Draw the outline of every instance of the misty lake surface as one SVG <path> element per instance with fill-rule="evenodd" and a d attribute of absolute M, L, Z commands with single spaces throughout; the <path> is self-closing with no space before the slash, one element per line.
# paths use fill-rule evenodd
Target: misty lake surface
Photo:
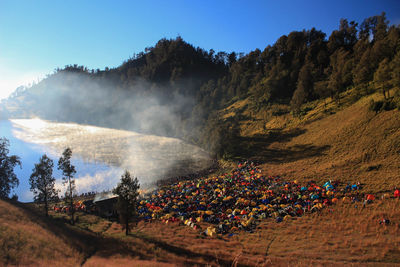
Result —
<path fill-rule="evenodd" d="M 39 162 L 40 157 L 45 153 L 54 161 L 53 175 L 56 179 L 56 187 L 60 189 L 62 195 L 65 191 L 61 178 L 61 173 L 57 168 L 57 161 L 66 147 L 70 147 L 73 152 L 72 164 L 76 167 L 76 185 L 78 194 L 93 191 L 99 191 L 112 189 L 119 182 L 121 174 L 126 169 L 139 179 L 143 188 L 155 181 L 168 177 L 196 172 L 210 166 L 212 162 L 209 154 L 197 147 L 186 143 L 178 139 L 172 138 L 140 134 L 133 132 L 69 123 L 59 123 L 46 121 L 39 119 L 19 119 L 17 120 L 0 120 L 0 137 L 6 137 L 10 142 L 10 155 L 16 155 L 20 157 L 22 164 L 22 168 L 16 167 L 15 172 L 20 182 L 19 186 L 10 193 L 17 193 L 20 201 L 27 202 L 32 201 L 33 196 L 29 189 L 29 178 L 35 163 Z"/>

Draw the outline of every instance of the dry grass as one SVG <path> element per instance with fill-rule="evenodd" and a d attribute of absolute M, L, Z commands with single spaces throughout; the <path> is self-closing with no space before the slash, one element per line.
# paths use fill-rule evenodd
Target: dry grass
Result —
<path fill-rule="evenodd" d="M 70 246 L 54 233 L 37 224 L 30 214 L 8 202 L 0 201 L 0 264 L 9 265 L 25 265 L 40 266 L 51 263 L 52 266 L 62 263 L 58 266 L 75 266 L 84 258 L 79 252 Z"/>
<path fill-rule="evenodd" d="M 129 266 L 152 267 L 156 267 L 161 266 L 159 267 L 175 266 L 174 264 L 157 262 L 155 261 L 148 261 L 132 258 L 121 256 L 114 256 L 110 258 L 105 258 L 97 256 L 93 256 L 82 266 L 87 267 L 100 267 L 98 266 L 107 267 L 119 267 L 117 266 L 124 267 Z"/>
<path fill-rule="evenodd" d="M 393 188 L 400 185 L 400 153 L 400 113 L 396 110 L 376 114 L 368 110 L 368 104 L 371 98 L 378 99 L 380 95 L 374 95 L 364 98 L 353 104 L 346 104 L 352 94 L 343 95 L 342 107 L 331 101 L 310 103 L 311 110 L 302 118 L 295 118 L 288 113 L 278 116 L 267 114 L 257 114 L 258 120 L 241 122 L 241 133 L 248 138 L 264 136 L 267 142 L 260 151 L 262 155 L 264 174 L 281 175 L 289 179 L 297 179 L 301 181 L 315 180 L 320 183 L 330 179 L 351 183 L 359 181 L 363 184 L 363 191 L 375 193 L 379 196 L 385 192 L 393 193 Z M 399 202 L 392 199 L 383 201 L 379 200 L 363 209 L 361 204 L 340 204 L 324 210 L 321 214 L 315 214 L 278 224 L 270 220 L 262 222 L 255 233 L 241 233 L 230 238 L 207 238 L 187 227 L 170 224 L 155 223 L 142 225 L 141 232 L 158 240 L 204 255 L 214 255 L 212 262 L 216 264 L 220 261 L 230 262 L 234 265 L 311 266 L 309 265 L 326 266 L 350 265 L 354 266 L 399 265 L 400 253 L 400 219 Z M 226 116 L 239 113 L 247 101 L 242 101 L 225 109 Z M 378 223 L 384 216 L 393 222 L 387 227 Z M 269 136 L 271 131 L 287 136 L 283 138 L 278 134 L 275 139 Z M 325 148 L 319 153 L 313 153 L 313 148 Z M 282 106 L 274 109 L 284 109 Z"/>
<path fill-rule="evenodd" d="M 2 258 L 2 264 L 42 266 L 76 266 L 83 262 L 85 266 L 167 266 L 171 265 L 186 266 L 206 265 L 213 266 L 337 266 L 349 265 L 356 266 L 374 266 L 378 264 L 384 266 L 400 266 L 400 201 L 395 199 L 378 200 L 364 208 L 360 205 L 340 203 L 325 209 L 320 213 L 309 214 L 303 217 L 276 224 L 272 218 L 261 221 L 254 233 L 241 232 L 231 237 L 219 236 L 212 238 L 201 235 L 200 231 L 175 223 L 166 224 L 161 222 L 140 222 L 127 238 L 120 224 L 108 222 L 109 226 L 105 231 L 100 227 L 108 221 L 92 215 L 79 214 L 79 223 L 74 227 L 67 226 L 73 238 L 84 224 L 89 223 L 92 229 L 102 229 L 93 234 L 82 232 L 80 237 L 87 245 L 81 245 L 81 253 L 62 239 L 62 232 L 54 233 L 32 220 L 32 216 L 22 209 L 5 202 L 0 202 L 2 255 L 9 255 Z M 383 217 L 392 222 L 388 225 L 378 224 Z M 21 217 L 25 223 L 16 223 Z M 202 224 L 203 229 L 208 225 Z"/>
<path fill-rule="evenodd" d="M 157 240 L 200 255 L 216 264 L 221 262 L 240 265 L 263 266 L 271 264 L 275 266 L 306 266 L 313 264 L 319 266 L 334 266 L 343 265 L 366 266 L 386 263 L 391 266 L 400 265 L 400 213 L 398 200 L 391 199 L 383 201 L 380 200 L 363 208 L 361 204 L 339 204 L 326 209 L 321 214 L 313 214 L 300 218 L 278 224 L 271 219 L 264 220 L 259 226 L 256 232 L 252 233 L 243 232 L 230 238 L 222 236 L 216 238 L 202 237 L 198 232 L 188 227 L 175 224 L 164 224 L 160 222 L 140 224 L 140 232 Z M 390 219 L 391 223 L 386 226 L 378 223 L 383 218 Z"/>
<path fill-rule="evenodd" d="M 283 141 L 279 140 L 270 140 L 270 143 L 265 145 L 262 168 L 268 175 L 281 175 L 302 181 L 313 180 L 324 182 L 328 179 L 339 180 L 352 183 L 358 181 L 364 184 L 364 192 L 380 193 L 389 191 L 393 193 L 393 188 L 400 185 L 400 112 L 396 110 L 382 112 L 377 114 L 368 110 L 368 104 L 371 99 L 378 99 L 380 95 L 370 95 L 347 107 L 337 107 L 333 101 L 328 104 L 327 109 L 334 110 L 335 114 L 331 115 L 324 113 L 325 108 L 322 102 L 312 104 L 315 108 L 301 118 L 291 118 L 287 115 L 278 118 L 286 122 L 286 127 L 281 133 L 289 132 L 296 128 L 298 133 Z M 276 120 L 267 123 L 267 131 L 274 130 Z M 276 154 L 284 155 L 276 160 Z"/>

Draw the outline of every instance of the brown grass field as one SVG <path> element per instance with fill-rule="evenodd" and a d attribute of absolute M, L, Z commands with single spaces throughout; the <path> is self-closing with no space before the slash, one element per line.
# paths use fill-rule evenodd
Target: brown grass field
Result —
<path fill-rule="evenodd" d="M 393 188 L 400 185 L 400 112 L 395 110 L 376 113 L 368 110 L 368 104 L 371 98 L 379 99 L 379 95 L 373 95 L 362 99 L 350 106 L 338 111 L 334 114 L 326 117 L 321 116 L 324 103 L 319 103 L 305 118 L 294 126 L 289 126 L 286 131 L 293 131 L 297 130 L 303 134 L 293 134 L 292 138 L 283 142 L 273 142 L 267 147 L 278 154 L 287 151 L 289 155 L 284 159 L 276 161 L 266 158 L 265 163 L 262 167 L 266 172 L 278 174 L 294 179 L 305 180 L 312 179 L 321 182 L 330 179 L 346 182 L 362 182 L 365 191 L 374 193 L 393 192 Z"/>
<path fill-rule="evenodd" d="M 82 259 L 82 254 L 73 246 L 64 240 L 66 233 L 59 230 L 57 226 L 52 224 L 34 211 L 29 206 L 12 202 L 0 201 L 0 264 L 6 265 L 43 266 L 77 266 Z"/>
<path fill-rule="evenodd" d="M 294 117 L 288 113 L 277 116 L 262 111 L 253 115 L 257 119 L 250 121 L 241 121 L 244 156 L 260 161 L 264 174 L 282 176 L 289 180 L 324 182 L 329 179 L 347 182 L 361 182 L 364 193 L 375 193 L 378 199 L 364 208 L 361 203 L 339 203 L 324 209 L 320 212 L 278 223 L 271 219 L 262 220 L 254 233 L 241 232 L 231 237 L 223 236 L 205 237 L 198 231 L 178 223 L 140 222 L 127 237 L 119 224 L 92 215 L 77 213 L 78 221 L 74 227 L 69 225 L 65 214 L 50 213 L 50 218 L 45 218 L 35 205 L 0 201 L 0 265 L 11 266 L 204 266 L 400 266 L 400 199 L 380 199 L 384 193 L 393 194 L 394 188 L 400 186 L 400 112 L 396 110 L 375 113 L 368 110 L 370 98 L 379 99 L 379 94 L 365 97 L 354 103 L 350 103 L 351 93 L 343 94 L 340 106 L 328 100 L 326 106 L 321 102 L 307 104 L 312 109 L 301 117 Z M 246 102 L 233 104 L 225 110 L 226 118 L 243 111 Z M 384 218 L 389 219 L 391 224 L 386 225 L 378 223 Z M 208 225 L 202 224 L 203 229 Z"/>
<path fill-rule="evenodd" d="M 1 261 L 6 266 L 18 265 L 23 266 L 197 266 L 372 266 L 400 266 L 400 201 L 396 198 L 376 201 L 363 209 L 361 205 L 340 203 L 322 211 L 278 224 L 272 219 L 263 220 L 254 233 L 241 232 L 231 237 L 223 236 L 205 237 L 197 230 L 175 223 L 166 224 L 159 221 L 148 223 L 140 222 L 127 238 L 120 225 L 92 215 L 78 213 L 78 223 L 74 226 L 69 225 L 65 214 L 51 213 L 50 219 L 42 216 L 42 211 L 30 204 L 18 204 L 1 201 L 0 206 L 2 228 L 1 235 Z M 390 219 L 391 223 L 387 225 L 378 224 L 382 218 Z"/>

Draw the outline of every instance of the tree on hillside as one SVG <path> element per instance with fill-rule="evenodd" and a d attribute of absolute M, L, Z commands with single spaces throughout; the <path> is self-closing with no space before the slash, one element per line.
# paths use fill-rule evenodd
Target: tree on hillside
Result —
<path fill-rule="evenodd" d="M 294 92 L 292 99 L 290 103 L 293 110 L 298 111 L 303 103 L 305 103 L 310 97 L 312 93 L 313 89 L 313 84 L 311 71 L 311 67 L 307 64 L 301 68 L 298 78 L 296 89 Z"/>
<path fill-rule="evenodd" d="M 44 203 L 45 207 L 45 213 L 48 217 L 48 204 L 49 202 L 58 198 L 58 190 L 55 189 L 55 179 L 53 176 L 53 169 L 54 163 L 45 153 L 40 159 L 39 163 L 35 165 L 32 171 L 29 181 L 30 185 L 30 189 L 34 194 L 34 201 L 40 203 Z"/>
<path fill-rule="evenodd" d="M 18 156 L 13 155 L 9 156 L 9 140 L 5 138 L 0 138 L 0 198 L 7 198 L 9 194 L 11 189 L 19 185 L 19 181 L 17 177 L 14 172 L 14 167 L 18 164 L 21 168 L 21 162 Z"/>
<path fill-rule="evenodd" d="M 374 75 L 374 81 L 377 87 L 381 89 L 384 97 L 386 100 L 389 96 L 390 98 L 389 91 L 389 84 L 391 79 L 391 75 L 389 63 L 388 59 L 383 59 L 379 65 L 379 66 Z M 387 96 L 386 94 L 387 91 Z"/>
<path fill-rule="evenodd" d="M 351 57 L 349 52 L 342 48 L 337 50 L 331 55 L 329 69 L 328 73 L 330 73 L 327 83 L 330 92 L 330 96 L 337 101 L 339 100 L 339 94 L 352 84 L 352 62 Z"/>
<path fill-rule="evenodd" d="M 392 75 L 392 85 L 398 89 L 400 89 L 400 50 L 395 56 L 392 61 L 391 63 Z"/>
<path fill-rule="evenodd" d="M 129 233 L 129 223 L 133 221 L 134 223 L 137 216 L 137 202 L 139 191 L 140 186 L 137 178 L 136 177 L 133 179 L 128 171 L 124 171 L 126 172 L 121 176 L 121 181 L 113 191 L 114 194 L 118 195 L 117 209 L 120 219 L 120 223 L 125 225 L 125 234 L 128 235 Z"/>
<path fill-rule="evenodd" d="M 368 46 L 362 53 L 360 60 L 357 64 L 353 70 L 353 77 L 354 85 L 359 88 L 366 87 L 373 77 L 373 67 L 371 63 L 372 61 L 371 50 Z"/>
<path fill-rule="evenodd" d="M 66 148 L 63 153 L 58 162 L 58 169 L 62 171 L 63 179 L 63 185 L 67 184 L 67 189 L 65 193 L 65 199 L 69 206 L 71 217 L 71 224 L 74 224 L 74 215 L 75 211 L 73 203 L 73 195 L 75 191 L 75 181 L 74 176 L 76 172 L 75 168 L 71 163 L 72 150 L 70 148 Z"/>

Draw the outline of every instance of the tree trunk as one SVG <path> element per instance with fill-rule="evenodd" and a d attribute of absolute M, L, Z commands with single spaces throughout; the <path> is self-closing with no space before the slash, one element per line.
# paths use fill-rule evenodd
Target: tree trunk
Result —
<path fill-rule="evenodd" d="M 68 177 L 69 183 L 70 198 L 70 202 L 71 216 L 71 224 L 74 225 L 74 212 L 73 199 L 72 192 L 71 179 L 72 178 Z"/>
<path fill-rule="evenodd" d="M 47 191 L 45 194 L 45 212 L 47 218 L 48 216 L 48 204 L 47 195 Z"/>
<path fill-rule="evenodd" d="M 127 203 L 126 208 L 126 237 L 129 233 L 129 218 L 130 220 L 129 215 L 129 206 Z"/>

